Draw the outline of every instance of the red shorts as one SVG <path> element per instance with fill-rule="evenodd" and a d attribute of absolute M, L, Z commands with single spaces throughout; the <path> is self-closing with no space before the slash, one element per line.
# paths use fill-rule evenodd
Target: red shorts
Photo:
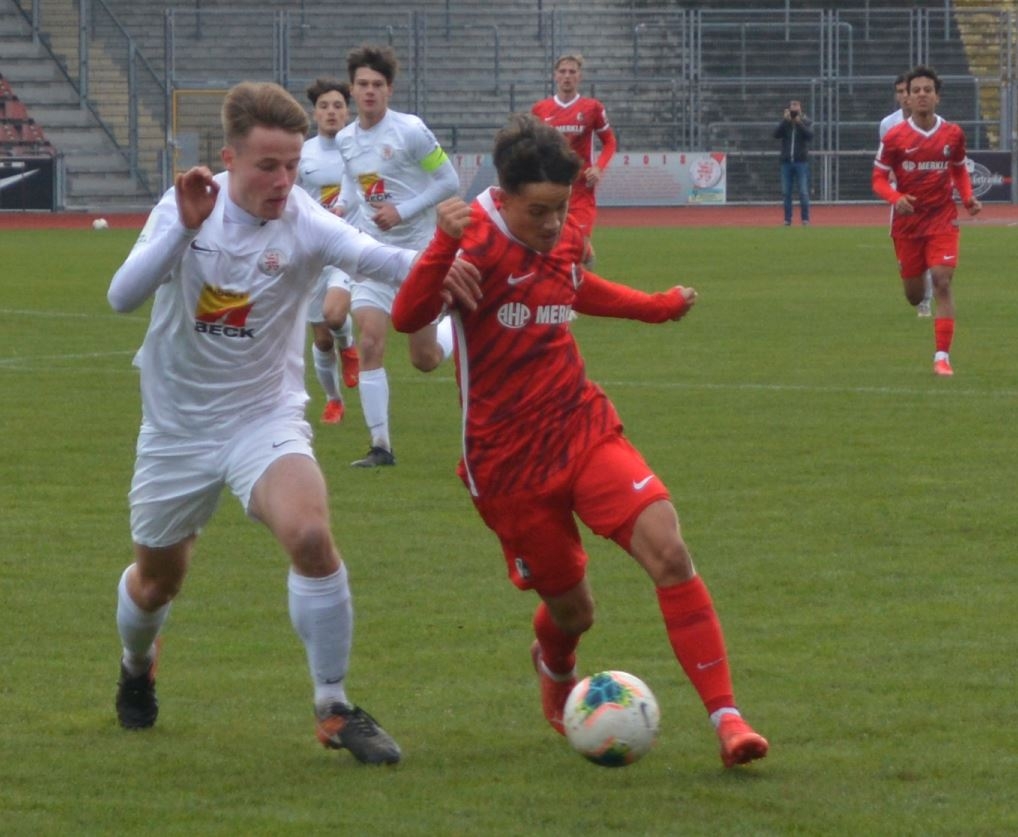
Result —
<path fill-rule="evenodd" d="M 576 522 L 576 516 L 596 534 L 613 540 L 627 551 L 636 520 L 641 512 L 654 501 L 670 499 L 668 491 L 637 450 L 620 433 L 610 437 L 591 450 L 583 460 L 564 470 L 537 493 L 524 493 L 475 499 L 475 504 L 485 523 L 499 536 L 511 581 L 520 589 L 533 589 L 545 596 L 559 596 L 583 580 L 587 561 Z"/>
<path fill-rule="evenodd" d="M 569 206 L 568 213 L 582 232 L 585 237 L 589 238 L 592 234 L 596 218 L 596 202 L 594 192 L 587 189 L 582 189 L 574 184 Z"/>
<path fill-rule="evenodd" d="M 949 232 L 940 233 L 928 236 L 897 236 L 893 238 L 901 279 L 908 279 L 921 276 L 927 269 L 942 266 L 957 268 L 959 252 L 959 231 L 955 229 Z"/>

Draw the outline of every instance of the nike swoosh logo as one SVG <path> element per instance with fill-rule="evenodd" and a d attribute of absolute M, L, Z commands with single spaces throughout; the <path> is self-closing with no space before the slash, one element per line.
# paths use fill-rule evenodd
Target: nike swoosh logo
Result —
<path fill-rule="evenodd" d="M 956 258 L 952 255 L 946 255 L 943 257 L 944 261 L 954 260 L 952 259 Z"/>
<path fill-rule="evenodd" d="M 210 248 L 199 245 L 196 240 L 192 240 L 190 244 L 190 249 L 200 252 L 214 253 L 219 251 L 214 248 Z"/>
<path fill-rule="evenodd" d="M 715 666 L 723 662 L 725 658 L 724 657 L 705 663 L 700 663 L 698 662 L 696 666 L 698 670 L 705 670 Z"/>
<path fill-rule="evenodd" d="M 511 274 L 507 279 L 508 284 L 512 286 L 519 284 L 534 276 L 534 272 L 531 272 L 521 276 L 515 276 Z"/>
<path fill-rule="evenodd" d="M 647 486 L 654 477 L 653 475 L 650 475 L 638 481 L 634 480 L 632 483 L 633 489 L 636 491 L 640 491 Z"/>
<path fill-rule="evenodd" d="M 919 150 L 920 147 L 913 147 L 911 148 L 907 148 L 904 153 L 907 154 L 911 154 Z"/>
<path fill-rule="evenodd" d="M 273 442 L 271 446 L 275 449 L 287 444 L 291 442 L 295 442 L 300 441 L 295 438 L 291 438 L 278 442 Z"/>
<path fill-rule="evenodd" d="M 33 170 L 2 178 L 0 178 L 0 191 L 37 174 L 42 170 L 39 169 L 33 169 Z"/>

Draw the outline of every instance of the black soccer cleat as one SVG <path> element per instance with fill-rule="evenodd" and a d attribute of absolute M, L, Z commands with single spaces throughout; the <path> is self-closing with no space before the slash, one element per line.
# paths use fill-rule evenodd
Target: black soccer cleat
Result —
<path fill-rule="evenodd" d="M 381 447 L 377 446 L 372 446 L 366 455 L 361 459 L 351 462 L 351 466 L 363 468 L 371 468 L 383 466 L 393 466 L 397 463 L 392 452 Z"/>
<path fill-rule="evenodd" d="M 158 702 L 155 689 L 155 661 L 142 675 L 132 677 L 121 662 L 116 701 L 116 707 L 119 723 L 123 728 L 133 730 L 150 728 L 155 724 L 158 714 Z"/>
<path fill-rule="evenodd" d="M 362 764 L 397 764 L 401 757 L 401 750 L 396 743 L 367 712 L 360 708 L 337 702 L 324 707 L 316 712 L 316 735 L 323 746 L 332 749 L 348 749 Z"/>

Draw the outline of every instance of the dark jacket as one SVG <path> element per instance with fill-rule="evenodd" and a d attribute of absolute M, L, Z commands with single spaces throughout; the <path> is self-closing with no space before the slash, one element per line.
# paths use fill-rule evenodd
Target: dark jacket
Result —
<path fill-rule="evenodd" d="M 797 124 L 783 118 L 775 130 L 773 136 L 782 140 L 780 159 L 782 163 L 791 162 L 806 162 L 808 157 L 808 145 L 812 138 L 811 122 L 804 117 L 800 117 Z"/>

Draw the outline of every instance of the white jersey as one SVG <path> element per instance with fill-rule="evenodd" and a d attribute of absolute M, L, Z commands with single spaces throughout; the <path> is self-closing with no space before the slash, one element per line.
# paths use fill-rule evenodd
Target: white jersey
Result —
<path fill-rule="evenodd" d="M 112 280 L 108 298 L 117 311 L 133 310 L 156 289 L 149 327 L 134 364 L 140 367 L 144 426 L 180 434 L 211 433 L 224 437 L 269 415 L 302 415 L 308 398 L 304 385 L 305 315 L 309 293 L 327 263 L 395 285 L 405 277 L 415 253 L 382 245 L 322 208 L 301 189 L 292 189 L 281 218 L 264 222 L 244 212 L 228 197 L 229 175 L 216 175 L 220 188 L 214 210 L 197 231 L 186 230 L 180 222 L 173 189 L 169 190 L 152 212 L 133 250 Z"/>
<path fill-rule="evenodd" d="M 436 227 L 435 201 L 422 210 L 401 215 L 404 221 L 387 231 L 382 231 L 373 223 L 371 205 L 380 203 L 412 204 L 432 183 L 432 172 L 447 158 L 434 135 L 421 119 L 413 115 L 388 110 L 383 118 L 369 129 L 362 128 L 356 120 L 337 134 L 337 142 L 346 166 L 341 202 L 349 209 L 346 216 L 358 228 L 389 244 L 421 250 L 430 242 Z"/>
<path fill-rule="evenodd" d="M 341 189 L 344 165 L 335 137 L 327 137 L 319 135 L 308 139 L 303 146 L 299 167 L 298 184 L 303 188 L 326 209 L 331 209 L 337 204 Z"/>
<path fill-rule="evenodd" d="M 345 166 L 335 138 L 319 135 L 306 140 L 303 146 L 299 166 L 297 183 L 324 208 L 331 211 L 339 202 L 343 173 Z M 324 307 L 325 294 L 330 286 L 341 287 L 346 291 L 350 290 L 351 279 L 347 273 L 330 266 L 323 271 L 310 302 L 308 321 L 312 323 L 325 322 Z"/>
<path fill-rule="evenodd" d="M 878 131 L 879 140 L 882 141 L 884 137 L 891 128 L 905 120 L 904 111 L 900 109 L 884 117 L 880 123 Z"/>

